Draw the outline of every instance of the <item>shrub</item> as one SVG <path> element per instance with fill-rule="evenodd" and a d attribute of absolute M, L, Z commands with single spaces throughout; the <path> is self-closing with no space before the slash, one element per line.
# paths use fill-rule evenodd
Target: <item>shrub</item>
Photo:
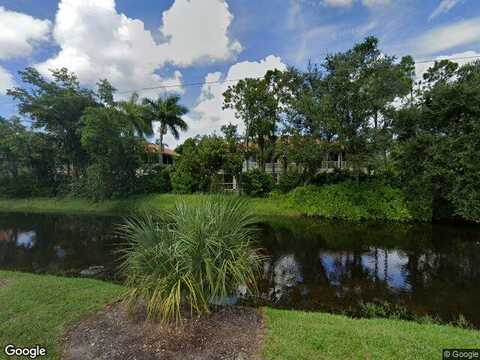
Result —
<path fill-rule="evenodd" d="M 174 210 L 162 216 L 145 215 L 128 219 L 119 229 L 129 242 L 124 254 L 122 270 L 126 277 L 127 292 L 125 300 L 130 311 L 135 310 L 141 301 L 146 303 L 147 317 L 164 323 L 172 321 L 181 322 L 183 308 L 188 307 L 189 312 L 201 315 L 209 312 L 211 303 L 234 294 L 239 285 L 245 285 L 249 293 L 256 293 L 256 280 L 262 258 L 252 245 L 255 230 L 252 225 L 257 221 L 244 201 L 238 198 L 219 196 L 205 199 L 201 204 L 189 205 L 183 202 L 177 203 Z"/>
<path fill-rule="evenodd" d="M 404 221 L 412 220 L 412 216 L 408 209 L 404 194 L 400 189 L 393 188 L 380 182 L 372 181 L 358 184 L 354 182 L 347 181 L 339 184 L 325 185 L 321 187 L 310 185 L 297 188 L 286 195 L 286 200 L 289 206 L 294 208 L 305 215 L 352 220 L 381 220 Z"/>
<path fill-rule="evenodd" d="M 411 320 L 414 316 L 409 312 L 407 308 L 400 304 L 390 303 L 385 301 L 381 303 L 363 302 L 360 303 L 360 313 L 362 317 L 369 318 L 386 318 L 400 320 Z"/>
<path fill-rule="evenodd" d="M 144 173 L 140 179 L 141 183 L 142 191 L 146 193 L 167 193 L 172 190 L 172 186 L 170 176 L 170 166 L 163 166 L 159 164 L 154 164 L 156 165 L 149 166 L 144 169 Z"/>
<path fill-rule="evenodd" d="M 111 192 L 109 187 L 105 180 L 108 176 L 104 167 L 99 164 L 93 164 L 86 169 L 86 173 L 81 176 L 76 180 L 72 181 L 71 186 L 71 191 L 74 196 L 82 197 L 90 199 L 97 201 L 105 199 L 111 196 Z"/>
<path fill-rule="evenodd" d="M 198 187 L 198 181 L 194 178 L 190 172 L 184 170 L 180 167 L 176 167 L 171 175 L 171 182 L 173 191 L 178 194 L 187 194 L 192 193 L 196 191 Z"/>
<path fill-rule="evenodd" d="M 335 168 L 330 172 L 321 172 L 314 176 L 311 182 L 312 185 L 324 185 L 335 184 L 343 182 L 350 180 L 354 180 L 354 174 L 350 170 L 340 169 Z M 366 180 L 367 175 L 362 173 L 359 176 L 362 181 Z"/>
<path fill-rule="evenodd" d="M 272 190 L 273 186 L 273 181 L 272 177 L 259 169 L 252 169 L 242 175 L 242 188 L 244 192 L 248 195 L 252 196 L 261 197 L 265 196 Z"/>
<path fill-rule="evenodd" d="M 298 186 L 301 182 L 301 173 L 295 168 L 289 168 L 286 174 L 282 174 L 279 179 L 278 188 L 281 192 L 286 193 L 292 190 Z"/>
<path fill-rule="evenodd" d="M 39 183 L 37 178 L 32 174 L 28 173 L 24 173 L 19 175 L 15 177 L 4 177 L 0 179 L 0 192 L 1 196 L 16 198 L 20 198 L 40 196 L 51 196 L 54 192 L 53 187 L 46 186 Z"/>

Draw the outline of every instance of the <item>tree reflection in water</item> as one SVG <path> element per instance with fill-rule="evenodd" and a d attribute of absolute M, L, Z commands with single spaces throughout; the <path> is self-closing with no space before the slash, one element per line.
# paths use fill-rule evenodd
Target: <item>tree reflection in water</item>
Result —
<path fill-rule="evenodd" d="M 260 283 L 261 296 L 258 302 L 273 306 L 311 310 L 323 310 L 353 314 L 357 313 L 361 302 L 388 302 L 400 303 L 417 315 L 427 314 L 437 315 L 446 320 L 451 320 L 462 314 L 471 322 L 480 327 L 480 241 L 480 227 L 471 225 L 390 224 L 348 223 L 302 219 L 273 218 L 261 225 L 260 244 L 271 258 L 264 266 L 264 273 Z M 81 270 L 98 264 L 110 269 L 106 276 L 115 277 L 115 252 L 121 240 L 113 236 L 114 226 L 121 219 L 112 217 L 9 214 L 0 214 L 0 268 L 36 272 L 42 272 L 78 275 Z"/>

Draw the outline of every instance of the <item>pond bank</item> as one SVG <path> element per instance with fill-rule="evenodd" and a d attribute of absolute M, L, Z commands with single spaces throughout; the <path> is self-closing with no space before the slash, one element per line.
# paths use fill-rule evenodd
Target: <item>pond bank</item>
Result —
<path fill-rule="evenodd" d="M 262 351 L 264 359 L 299 359 L 378 358 L 387 359 L 410 358 L 423 359 L 440 358 L 442 348 L 476 348 L 480 340 L 480 332 L 441 325 L 425 325 L 412 322 L 384 319 L 352 319 L 347 317 L 322 313 L 309 313 L 265 308 L 264 313 L 266 330 Z M 49 359 L 59 359 L 66 331 L 79 322 L 109 304 L 117 301 L 124 288 L 121 286 L 95 280 L 66 278 L 52 276 L 0 271 L 0 279 L 8 280 L 7 285 L 0 289 L 0 344 L 13 343 L 18 346 L 30 346 L 38 343 L 47 347 Z"/>
<path fill-rule="evenodd" d="M 357 222 L 367 221 L 406 222 L 425 222 L 421 219 L 416 219 L 407 213 L 400 215 L 392 211 L 389 205 L 379 209 L 374 208 L 366 203 L 357 199 L 355 204 L 345 200 L 345 194 L 336 196 L 321 197 L 305 194 L 301 189 L 291 194 L 277 194 L 264 198 L 244 197 L 258 216 L 262 218 L 269 217 L 280 217 L 293 218 L 306 217 L 314 219 L 327 219 Z M 210 194 L 191 194 L 183 195 L 182 194 L 153 194 L 134 196 L 126 198 L 105 200 L 96 202 L 87 199 L 71 198 L 30 198 L 20 199 L 0 198 L 0 212 L 48 213 L 67 214 L 85 214 L 124 215 L 139 211 L 152 210 L 161 211 L 172 209 L 177 201 L 183 200 L 189 204 L 194 204 L 214 195 Z"/>
<path fill-rule="evenodd" d="M 42 213 L 77 214 L 124 215 L 134 212 L 148 210 L 159 210 L 159 211 L 171 209 L 178 200 L 183 200 L 189 203 L 197 203 L 212 195 L 195 194 L 191 195 L 163 194 L 150 194 L 152 195 L 137 196 L 121 199 L 107 200 L 96 202 L 87 199 L 65 198 L 34 198 L 18 199 L 0 198 L 0 212 L 19 212 Z M 277 200 L 260 198 L 246 198 L 257 214 L 264 216 L 291 216 L 289 217 L 302 216 L 301 212 L 291 209 Z"/>

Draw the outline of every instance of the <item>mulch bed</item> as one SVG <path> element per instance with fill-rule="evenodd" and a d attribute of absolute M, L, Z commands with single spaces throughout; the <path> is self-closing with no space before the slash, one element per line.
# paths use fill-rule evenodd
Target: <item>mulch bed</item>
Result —
<path fill-rule="evenodd" d="M 244 307 L 229 307 L 221 308 L 207 316 L 197 319 L 189 319 L 180 327 L 168 326 L 164 327 L 137 317 L 133 319 L 127 316 L 123 306 L 119 304 L 114 304 L 103 309 L 70 330 L 64 340 L 64 360 L 127 360 L 131 359 L 142 360 L 151 359 L 174 360 L 212 360 L 221 359 L 236 360 L 259 359 L 259 351 L 263 334 L 263 322 L 260 310 Z"/>

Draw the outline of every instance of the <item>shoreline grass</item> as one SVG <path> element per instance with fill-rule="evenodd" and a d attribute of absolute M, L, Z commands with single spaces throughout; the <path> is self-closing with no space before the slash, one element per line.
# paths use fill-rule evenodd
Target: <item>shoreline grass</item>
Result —
<path fill-rule="evenodd" d="M 183 195 L 171 194 L 151 194 L 149 195 L 134 196 L 124 199 L 115 199 L 96 202 L 87 199 L 67 198 L 30 198 L 20 199 L 0 198 L 0 212 L 50 213 L 79 214 L 126 215 L 136 211 L 153 210 L 170 210 L 178 200 L 183 199 L 188 204 L 193 204 L 198 203 L 204 199 L 216 195 L 202 194 Z M 246 198 L 255 213 L 262 216 L 278 216 L 297 217 L 302 216 L 302 213 L 286 206 L 280 201 L 274 199 L 260 198 Z"/>
<path fill-rule="evenodd" d="M 480 343 L 480 331 L 464 329 L 447 325 L 421 324 L 409 321 L 386 319 L 355 319 L 340 315 L 274 309 L 266 307 L 266 339 L 263 351 L 265 359 L 299 360 L 304 359 L 411 359 L 442 359 L 442 349 L 451 348 L 477 348 Z"/>
<path fill-rule="evenodd" d="M 265 360 L 290 359 L 422 359 L 441 358 L 441 349 L 446 348 L 476 348 L 480 342 L 480 331 L 457 328 L 449 325 L 420 324 L 408 321 L 385 319 L 354 319 L 339 315 L 264 308 L 266 331 L 263 352 Z M 47 359 L 60 359 L 63 333 L 72 325 L 108 304 L 117 301 L 124 290 L 123 286 L 97 280 L 38 275 L 16 272 L 0 271 L 0 278 L 9 281 L 0 289 L 0 346 L 10 343 L 20 346 L 31 346 L 37 343 L 47 347 L 49 353 Z"/>

